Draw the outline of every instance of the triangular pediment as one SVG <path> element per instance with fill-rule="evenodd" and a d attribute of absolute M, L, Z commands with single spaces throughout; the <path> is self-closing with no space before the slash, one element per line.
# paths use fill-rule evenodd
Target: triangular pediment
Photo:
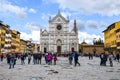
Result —
<path fill-rule="evenodd" d="M 51 22 L 56 22 L 60 23 L 61 22 L 65 22 L 66 23 L 70 21 L 66 19 L 61 15 L 61 13 L 59 11 L 58 14 L 52 19 L 48 21 Z"/>
<path fill-rule="evenodd" d="M 49 33 L 45 30 L 41 33 L 44 35 L 48 35 Z"/>

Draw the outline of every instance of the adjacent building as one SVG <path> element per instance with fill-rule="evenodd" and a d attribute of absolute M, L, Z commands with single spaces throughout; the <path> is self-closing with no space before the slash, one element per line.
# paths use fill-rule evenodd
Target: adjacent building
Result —
<path fill-rule="evenodd" d="M 117 49 L 120 53 L 120 28 L 116 30 L 116 39 Z"/>
<path fill-rule="evenodd" d="M 80 44 L 79 45 L 79 52 L 83 55 L 88 55 L 89 53 L 95 55 L 99 55 L 104 52 L 104 46 L 103 42 L 99 43 L 95 43 L 92 45 L 93 44 L 88 44 L 84 41 Z"/>
<path fill-rule="evenodd" d="M 15 30 L 11 30 L 11 52 L 20 52 L 20 32 L 19 32 Z"/>
<path fill-rule="evenodd" d="M 119 38 L 120 32 L 119 33 L 120 26 L 120 22 L 116 22 L 114 23 L 107 27 L 108 28 L 103 31 L 104 35 L 104 45 L 106 53 L 112 52 L 115 53 L 118 51 L 119 47 L 119 40 L 120 42 Z"/>
<path fill-rule="evenodd" d="M 2 53 L 6 53 L 6 54 L 11 52 L 20 53 L 27 53 L 32 52 L 33 53 L 35 49 L 35 43 L 32 43 L 32 42 L 28 40 L 28 41 L 21 39 L 20 38 L 20 32 L 15 30 L 11 30 L 9 25 L 4 24 L 1 20 L 0 22 L 0 55 Z M 40 45 L 38 44 L 36 44 L 36 48 L 37 52 L 40 52 Z"/>
<path fill-rule="evenodd" d="M 27 53 L 27 41 L 22 39 L 20 39 L 20 53 Z"/>
<path fill-rule="evenodd" d="M 6 32 L 5 27 L 6 25 L 1 22 L 3 21 L 0 21 L 0 53 L 3 53 L 4 49 L 5 41 L 5 34 Z"/>
<path fill-rule="evenodd" d="M 68 17 L 67 19 L 63 17 L 59 11 L 58 11 L 57 15 L 53 18 L 50 17 L 49 20 L 49 28 L 48 32 L 47 30 L 41 30 L 40 37 L 40 46 L 41 44 L 40 49 L 40 51 L 43 52 L 49 52 L 49 51 L 51 52 L 64 53 L 68 52 L 72 50 L 78 51 L 79 50 L 78 47 L 78 43 L 79 41 L 78 36 L 78 32 L 76 24 L 77 24 L 75 19 L 74 22 L 73 26 L 74 26 L 72 30 L 70 32 L 70 26 L 69 22 L 70 22 Z"/>
<path fill-rule="evenodd" d="M 10 52 L 11 44 L 11 36 L 10 29 L 9 25 L 4 24 L 1 20 L 0 22 L 0 53 L 6 53 Z"/>
<path fill-rule="evenodd" d="M 7 53 L 11 52 L 11 33 L 10 28 L 7 24 L 5 37 L 5 43 L 4 48 L 5 50 L 4 49 L 5 53 Z"/>

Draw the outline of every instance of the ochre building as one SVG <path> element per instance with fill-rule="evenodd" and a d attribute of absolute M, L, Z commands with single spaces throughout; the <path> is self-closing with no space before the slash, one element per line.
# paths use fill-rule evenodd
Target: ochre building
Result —
<path fill-rule="evenodd" d="M 20 32 L 19 32 L 15 30 L 11 30 L 11 37 L 12 35 L 11 42 L 11 52 L 20 52 Z"/>
<path fill-rule="evenodd" d="M 27 41 L 26 41 L 22 39 L 20 39 L 20 53 L 27 53 Z"/>
<path fill-rule="evenodd" d="M 112 24 L 107 27 L 108 28 L 103 31 L 104 35 L 104 45 L 106 53 L 108 53 L 113 52 L 114 54 L 117 53 L 118 50 L 120 45 L 119 46 L 120 42 L 119 44 L 120 40 L 119 39 L 120 31 L 119 33 L 120 29 L 119 31 L 120 27 L 120 22 L 116 22 Z"/>
<path fill-rule="evenodd" d="M 91 45 L 93 44 L 88 44 L 84 41 L 80 44 L 79 45 L 79 53 L 80 51 L 81 55 L 90 54 L 88 53 L 95 55 L 99 55 L 104 52 L 104 45 L 102 44 L 95 44 Z"/>
<path fill-rule="evenodd" d="M 9 25 L 4 24 L 1 20 L 0 22 L 0 55 L 2 53 L 6 53 L 10 52 L 11 44 L 11 34 L 9 29 L 10 29 Z"/>

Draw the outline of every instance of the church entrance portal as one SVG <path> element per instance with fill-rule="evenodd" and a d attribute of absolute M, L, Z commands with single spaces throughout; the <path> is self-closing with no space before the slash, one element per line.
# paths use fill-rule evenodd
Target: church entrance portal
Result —
<path fill-rule="evenodd" d="M 44 50 L 45 54 L 47 51 L 47 49 L 45 47 Z"/>
<path fill-rule="evenodd" d="M 60 53 L 61 53 L 61 46 L 57 46 L 57 52 Z"/>
<path fill-rule="evenodd" d="M 57 49 L 57 53 L 60 54 L 61 54 L 62 49 L 61 45 L 62 47 L 62 42 L 59 38 L 56 43 L 57 45 L 56 44 Z"/>
<path fill-rule="evenodd" d="M 74 50 L 74 48 L 71 48 L 72 53 Z"/>

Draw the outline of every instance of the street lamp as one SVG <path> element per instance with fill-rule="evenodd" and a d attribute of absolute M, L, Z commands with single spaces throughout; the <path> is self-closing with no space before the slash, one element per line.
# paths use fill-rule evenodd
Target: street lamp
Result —
<path fill-rule="evenodd" d="M 96 38 L 94 38 L 93 40 L 94 50 L 93 48 L 94 57 L 96 54 L 96 45 L 95 47 L 96 42 Z"/>

